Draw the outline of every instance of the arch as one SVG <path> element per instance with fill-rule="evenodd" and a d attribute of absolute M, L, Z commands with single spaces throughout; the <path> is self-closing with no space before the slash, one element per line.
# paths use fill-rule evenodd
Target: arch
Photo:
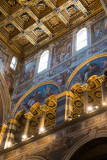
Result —
<path fill-rule="evenodd" d="M 38 73 L 42 72 L 43 70 L 47 69 L 48 65 L 49 54 L 49 50 L 44 51 L 42 54 L 41 54 L 38 68 Z"/>
<path fill-rule="evenodd" d="M 68 90 L 71 84 L 71 82 L 73 82 L 74 75 L 75 77 L 78 72 L 79 73 L 80 70 L 84 67 L 86 66 L 84 65 L 87 65 L 91 62 L 97 59 L 98 60 L 100 58 L 107 57 L 107 53 L 102 53 L 97 55 L 90 57 L 92 58 L 89 58 L 82 63 L 72 72 L 65 85 L 65 90 Z M 78 82 L 74 81 L 77 83 L 82 83 L 80 81 Z M 95 72 L 94 74 L 96 74 Z M 103 69 L 104 69 L 104 68 L 103 67 Z M 79 75 L 80 74 L 78 74 L 78 75 Z M 86 83 L 86 82 L 85 81 L 85 83 Z M 73 85 L 74 85 L 74 84 L 73 83 Z"/>
<path fill-rule="evenodd" d="M 1 73 L 0 74 L 0 91 L 1 99 L 3 107 L 3 118 L 2 123 L 4 123 L 7 119 L 7 115 L 10 113 L 11 105 L 10 95 L 8 90 L 7 85 Z"/>
<path fill-rule="evenodd" d="M 26 92 L 20 99 L 17 103 L 12 112 L 10 117 L 13 117 L 15 115 L 16 111 L 20 105 L 23 100 L 26 100 L 24 99 L 28 96 L 34 91 L 40 87 L 47 85 L 52 85 L 57 88 L 58 93 L 62 92 L 61 91 L 60 88 L 56 82 L 50 81 L 45 81 L 43 82 L 42 82 L 36 85 Z M 50 96 L 46 97 L 47 98 Z M 33 104 L 32 103 L 32 105 L 33 105 Z"/>
<path fill-rule="evenodd" d="M 77 36 L 77 51 L 78 51 L 83 48 L 87 46 L 87 28 L 82 28 L 82 29 L 78 31 Z"/>
<path fill-rule="evenodd" d="M 107 129 L 105 130 L 104 130 L 96 132 L 97 131 L 92 131 L 93 133 L 92 134 L 90 133 L 89 135 L 85 136 L 74 144 L 65 155 L 63 159 L 64 160 L 71 160 L 69 159 L 73 157 L 72 156 L 76 153 L 76 150 L 77 152 L 79 148 L 80 148 L 87 143 L 98 138 L 107 138 Z"/>

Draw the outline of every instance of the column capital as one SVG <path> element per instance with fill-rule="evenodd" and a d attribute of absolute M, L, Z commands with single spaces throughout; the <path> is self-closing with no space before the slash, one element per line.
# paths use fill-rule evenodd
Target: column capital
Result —
<path fill-rule="evenodd" d="M 13 119 L 13 124 L 17 126 L 19 126 L 20 125 L 18 121 L 15 119 Z"/>
<path fill-rule="evenodd" d="M 30 112 L 29 112 L 25 114 L 25 117 L 30 120 L 31 120 L 31 119 L 33 116 L 34 115 Z"/>
<path fill-rule="evenodd" d="M 12 124 L 13 123 L 13 119 L 8 119 L 8 123 Z"/>

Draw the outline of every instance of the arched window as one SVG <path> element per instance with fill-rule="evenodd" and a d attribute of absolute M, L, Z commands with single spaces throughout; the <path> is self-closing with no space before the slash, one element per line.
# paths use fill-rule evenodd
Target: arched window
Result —
<path fill-rule="evenodd" d="M 18 61 L 16 57 L 13 57 L 11 62 L 10 66 L 14 71 L 16 69 L 17 61 Z"/>
<path fill-rule="evenodd" d="M 45 50 L 47 51 L 44 51 L 40 58 L 39 66 L 38 69 L 38 73 L 46 69 L 47 69 L 49 56 L 49 50 Z"/>
<path fill-rule="evenodd" d="M 82 28 L 77 34 L 77 51 L 87 46 L 87 28 Z"/>

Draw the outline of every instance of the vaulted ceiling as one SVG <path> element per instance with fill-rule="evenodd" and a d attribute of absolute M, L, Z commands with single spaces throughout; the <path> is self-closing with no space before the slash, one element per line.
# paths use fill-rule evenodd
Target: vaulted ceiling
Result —
<path fill-rule="evenodd" d="M 42 47 L 51 42 L 70 30 L 74 29 L 76 27 L 80 24 L 86 21 L 103 12 L 104 12 L 103 8 L 100 2 L 100 0 L 1 0 L 0 3 L 0 39 L 15 53 L 16 57 L 21 58 L 25 58 L 35 53 Z"/>

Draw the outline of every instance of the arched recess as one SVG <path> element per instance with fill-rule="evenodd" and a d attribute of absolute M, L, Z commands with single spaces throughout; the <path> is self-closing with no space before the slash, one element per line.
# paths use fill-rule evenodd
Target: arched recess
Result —
<path fill-rule="evenodd" d="M 77 83 L 85 84 L 90 76 L 95 75 L 101 76 L 100 75 L 104 74 L 104 72 L 107 67 L 107 53 L 102 53 L 97 55 L 96 55 L 89 58 L 82 63 L 72 72 L 65 85 L 65 90 L 70 90 L 73 85 Z"/>
<path fill-rule="evenodd" d="M 7 85 L 1 73 L 0 74 L 0 93 L 2 105 L 3 116 L 2 117 L 2 123 L 6 122 L 7 118 L 7 116 L 10 112 L 11 106 L 11 102 L 10 95 L 8 90 Z"/>
<path fill-rule="evenodd" d="M 87 145 L 90 146 L 88 145 L 93 143 L 94 144 L 100 140 L 99 144 L 102 144 L 100 143 L 105 144 L 106 142 L 106 147 L 107 145 L 107 129 L 104 130 L 96 132 L 95 130 L 94 132 L 89 134 L 90 135 L 85 136 L 75 143 L 68 151 L 65 155 L 63 159 L 61 160 L 73 160 L 74 157 L 79 156 L 79 152 L 81 152 L 83 146 L 83 149 L 87 147 Z M 75 160 L 79 160 L 81 159 L 77 159 Z M 102 143 L 103 141 L 104 143 Z M 89 160 L 91 160 L 90 158 Z"/>
<path fill-rule="evenodd" d="M 45 94 L 45 90 L 47 92 L 49 93 L 45 96 L 44 100 L 45 99 L 48 98 L 50 95 L 55 94 L 59 94 L 61 92 L 60 88 L 56 82 L 50 81 L 46 81 L 42 82 L 36 85 L 26 92 L 20 99 L 17 103 L 12 112 L 10 117 L 12 117 L 10 118 L 14 117 L 17 112 L 18 111 L 23 108 L 21 108 L 22 103 L 25 103 L 26 102 L 25 106 L 24 110 L 25 108 L 25 112 L 27 107 L 28 101 L 29 98 L 29 101 L 32 96 L 34 97 L 35 95 L 35 98 L 37 94 L 40 98 L 42 101 L 42 97 L 40 93 L 40 87 L 45 87 L 43 88 L 42 89 L 42 90 L 44 93 L 41 94 Z M 38 102 L 42 103 L 41 102 L 37 100 L 36 102 L 35 100 L 35 103 Z M 31 101 L 33 102 L 33 100 Z M 33 103 L 31 104 L 33 105 Z"/>

